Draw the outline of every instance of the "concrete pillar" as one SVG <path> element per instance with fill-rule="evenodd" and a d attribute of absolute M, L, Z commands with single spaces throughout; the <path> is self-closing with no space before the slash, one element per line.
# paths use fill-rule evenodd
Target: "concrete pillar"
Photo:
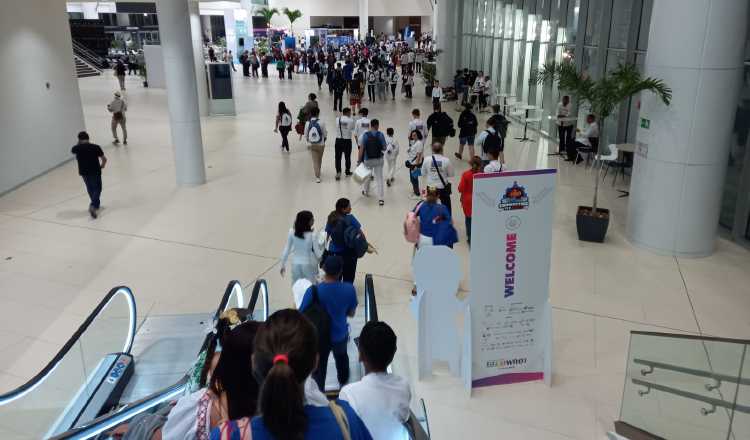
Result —
<path fill-rule="evenodd" d="M 83 18 L 87 20 L 95 20 L 99 19 L 98 10 L 98 2 L 83 2 L 81 3 L 83 14 Z"/>
<path fill-rule="evenodd" d="M 193 55 L 195 66 L 196 81 L 198 96 L 200 116 L 208 116 L 208 90 L 205 61 L 203 53 L 203 37 L 198 0 L 189 0 L 188 4 L 190 17 L 191 36 Z"/>
<path fill-rule="evenodd" d="M 188 2 L 184 0 L 157 0 L 157 9 L 163 54 L 172 140 L 175 157 L 176 179 L 178 185 L 198 185 L 206 182 L 199 108 L 199 99 L 196 81 L 195 59 L 193 50 Z"/>
<path fill-rule="evenodd" d="M 368 34 L 369 26 L 369 10 L 368 12 L 369 4 L 369 0 L 358 0 L 359 28 L 359 34 L 361 40 L 365 40 Z"/>
<path fill-rule="evenodd" d="M 457 41 L 458 35 L 457 31 L 458 21 L 456 18 L 458 15 L 458 7 L 460 3 L 458 0 L 437 0 L 434 13 L 435 19 L 434 32 L 437 36 L 435 41 L 438 49 L 444 51 L 437 58 L 437 76 L 442 86 L 452 85 L 456 62 Z"/>
<path fill-rule="evenodd" d="M 236 61 L 237 53 L 237 36 L 235 22 L 234 9 L 224 9 L 224 15 L 225 37 L 227 50 L 231 50 Z"/>
<path fill-rule="evenodd" d="M 673 90 L 674 99 L 668 108 L 652 94 L 643 93 L 640 117 L 649 120 L 648 128 L 639 128 L 637 138 L 642 147 L 635 157 L 628 212 L 627 233 L 633 243 L 658 253 L 680 256 L 706 256 L 714 251 L 724 180 L 743 68 L 743 53 L 747 30 L 748 2 L 743 0 L 655 0 L 652 14 L 644 75 L 663 79 Z M 680 44 L 674 44 L 674 35 L 680 35 Z"/>
<path fill-rule="evenodd" d="M 251 0 L 241 0 L 241 4 L 242 8 L 246 11 L 247 15 L 246 22 L 246 27 L 247 35 L 245 43 L 245 49 L 251 52 L 254 47 L 254 30 L 253 25 L 254 7 Z"/>

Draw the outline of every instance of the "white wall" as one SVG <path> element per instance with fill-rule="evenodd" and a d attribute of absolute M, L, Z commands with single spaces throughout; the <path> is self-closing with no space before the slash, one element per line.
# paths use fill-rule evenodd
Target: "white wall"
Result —
<path fill-rule="evenodd" d="M 17 186 L 71 158 L 70 148 L 76 141 L 76 134 L 85 128 L 79 90 L 72 55 L 72 45 L 65 3 L 58 0 L 10 0 L 10 4 L 3 3 L 6 12 L 0 14 L 0 27 L 3 31 L 3 37 L 0 41 L 0 124 L 0 194 Z"/>
<path fill-rule="evenodd" d="M 377 16 L 373 18 L 373 25 L 375 33 L 378 34 L 382 32 L 388 35 L 394 34 L 394 20 L 393 16 L 385 16 L 383 17 Z"/>

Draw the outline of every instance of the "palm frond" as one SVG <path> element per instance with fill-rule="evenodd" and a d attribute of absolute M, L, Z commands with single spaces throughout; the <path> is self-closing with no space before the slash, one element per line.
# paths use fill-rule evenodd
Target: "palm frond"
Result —
<path fill-rule="evenodd" d="M 298 9 L 291 10 L 288 8 L 284 8 L 283 12 L 287 17 L 291 23 L 292 23 L 303 16 L 302 12 Z"/>

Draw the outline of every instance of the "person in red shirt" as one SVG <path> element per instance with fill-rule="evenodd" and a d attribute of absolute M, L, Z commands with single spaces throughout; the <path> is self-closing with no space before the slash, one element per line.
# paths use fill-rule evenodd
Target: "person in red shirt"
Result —
<path fill-rule="evenodd" d="M 465 217 L 465 223 L 468 243 L 471 244 L 471 228 L 472 206 L 473 179 L 474 175 L 482 172 L 482 163 L 481 158 L 477 156 L 473 156 L 470 161 L 471 168 L 464 172 L 461 177 L 458 187 L 461 203 Z"/>

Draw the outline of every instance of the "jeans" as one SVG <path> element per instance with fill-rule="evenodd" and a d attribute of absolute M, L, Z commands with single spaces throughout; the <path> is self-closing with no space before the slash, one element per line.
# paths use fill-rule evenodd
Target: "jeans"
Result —
<path fill-rule="evenodd" d="M 90 198 L 90 206 L 96 209 L 100 209 L 100 197 L 102 190 L 102 181 L 101 174 L 90 174 L 88 175 L 83 175 L 81 176 L 85 184 L 88 194 Z"/>
<path fill-rule="evenodd" d="M 286 151 L 289 151 L 289 147 L 288 136 L 291 130 L 291 126 L 280 126 L 279 129 L 282 139 L 282 146 L 281 144 L 282 149 L 286 149 Z"/>
<path fill-rule="evenodd" d="M 421 195 L 419 185 L 419 177 L 413 175 L 410 171 L 410 181 L 412 185 L 414 195 L 419 196 Z"/>
<path fill-rule="evenodd" d="M 375 100 L 376 91 L 376 87 L 373 83 L 372 85 L 368 84 L 367 88 L 368 92 L 368 96 L 369 100 L 374 102 Z"/>
<path fill-rule="evenodd" d="M 365 194 L 369 194 L 370 187 L 373 180 L 375 180 L 377 188 L 377 192 L 379 200 L 383 200 L 384 196 L 384 181 L 383 172 L 384 160 L 382 157 L 377 159 L 369 159 L 364 161 L 365 166 L 371 169 L 373 177 L 364 181 L 363 188 Z"/>
<path fill-rule="evenodd" d="M 341 173 L 342 168 L 341 163 L 342 155 L 345 162 L 345 169 L 347 174 L 351 173 L 351 163 L 352 143 L 351 139 L 336 138 L 335 143 L 335 167 L 337 175 Z"/>
<path fill-rule="evenodd" d="M 319 362 L 317 370 L 313 373 L 313 377 L 321 391 L 325 392 L 325 385 L 327 373 L 328 359 L 331 352 L 333 352 L 339 384 L 343 387 L 348 382 L 350 374 L 349 367 L 349 358 L 347 348 L 349 338 L 348 336 L 343 341 L 332 343 L 330 348 L 323 348 L 319 354 Z"/>
<path fill-rule="evenodd" d="M 317 81 L 318 87 L 320 90 L 324 79 L 324 77 L 322 74 L 318 74 L 317 77 Z"/>
<path fill-rule="evenodd" d="M 382 100 L 386 100 L 386 91 L 387 85 L 384 83 L 380 83 L 377 85 L 377 89 L 378 99 Z"/>
<path fill-rule="evenodd" d="M 334 92 L 334 111 L 342 111 L 343 109 L 343 90 L 339 92 L 338 91 Z"/>
<path fill-rule="evenodd" d="M 574 126 L 570 125 L 568 126 L 558 126 L 559 143 L 559 147 L 558 152 L 560 153 L 567 152 L 569 146 L 573 141 L 573 132 Z"/>

